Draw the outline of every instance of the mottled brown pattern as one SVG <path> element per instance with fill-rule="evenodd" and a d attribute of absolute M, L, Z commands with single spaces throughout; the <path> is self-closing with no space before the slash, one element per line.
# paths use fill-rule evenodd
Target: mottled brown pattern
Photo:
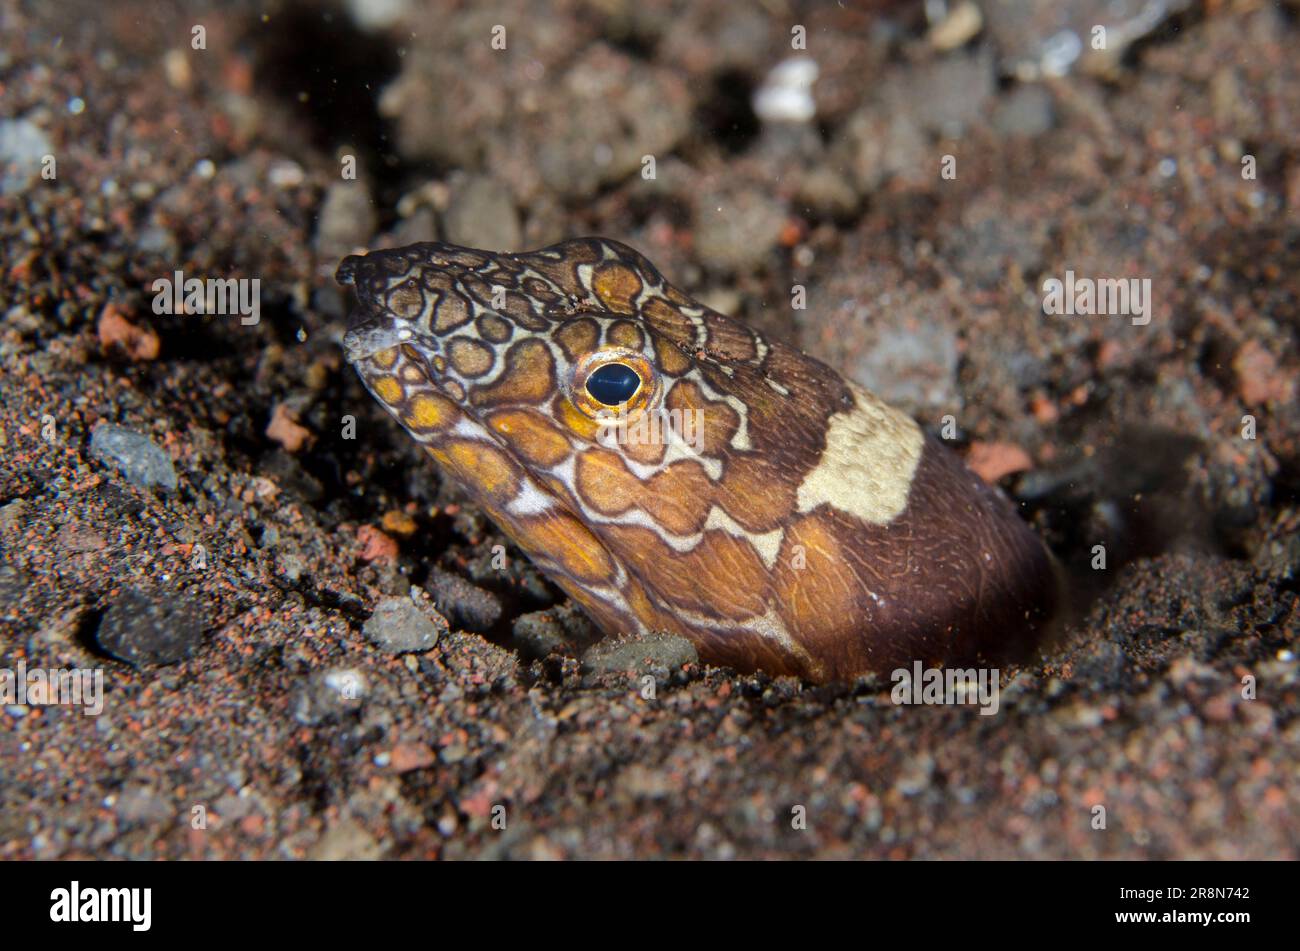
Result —
<path fill-rule="evenodd" d="M 489 347 L 480 342 L 463 338 L 458 338 L 450 342 L 448 352 L 451 363 L 462 376 L 470 378 L 481 376 L 491 368 L 493 361 L 493 352 Z"/>
<path fill-rule="evenodd" d="M 608 342 L 631 349 L 640 350 L 644 345 L 644 336 L 638 327 L 630 321 L 620 321 L 611 325 L 607 334 Z"/>
<path fill-rule="evenodd" d="M 769 593 L 767 571 L 751 546 L 742 540 L 719 532 L 709 532 L 694 550 L 684 553 L 675 552 L 648 529 L 637 526 L 609 526 L 603 534 L 610 549 L 624 558 L 637 560 L 641 566 L 638 575 L 652 591 L 671 592 L 673 605 L 693 611 L 717 614 L 722 621 L 751 618 L 763 614 Z"/>
<path fill-rule="evenodd" d="M 608 516 L 621 514 L 638 506 L 658 524 L 674 534 L 686 535 L 702 530 L 713 498 L 713 490 L 701 466 L 692 460 L 682 460 L 644 480 L 638 478 L 614 451 L 594 447 L 583 453 L 576 463 L 576 480 L 577 496 L 599 513 Z"/>
<path fill-rule="evenodd" d="M 513 333 L 513 327 L 511 323 L 491 314 L 486 314 L 477 318 L 476 325 L 479 334 L 484 340 L 493 344 L 501 344 L 509 341 Z"/>
<path fill-rule="evenodd" d="M 600 303 L 608 310 L 615 313 L 630 314 L 635 313 L 635 303 L 644 285 L 642 280 L 635 270 L 621 263 L 599 265 L 595 268 L 591 280 L 593 289 Z"/>
<path fill-rule="evenodd" d="M 516 403 L 541 403 L 554 392 L 554 365 L 549 349 L 534 340 L 524 340 L 512 346 L 505 355 L 506 370 L 504 375 L 492 384 L 474 388 L 470 400 L 477 406 L 495 406 Z"/>
<path fill-rule="evenodd" d="M 468 303 L 458 294 L 448 292 L 440 296 L 436 305 L 436 319 L 433 329 L 435 333 L 443 333 L 457 328 L 469 322 L 471 312 Z"/>
<path fill-rule="evenodd" d="M 787 475 L 789 470 L 782 467 L 779 459 L 765 458 L 755 453 L 733 459 L 727 470 L 727 474 L 718 487 L 718 500 L 733 519 L 750 531 L 762 533 L 783 528 L 789 523 L 790 515 L 794 508 L 797 486 Z"/>
<path fill-rule="evenodd" d="M 557 330 L 553 333 L 553 337 L 563 349 L 567 358 L 572 362 L 576 362 L 580 357 L 596 348 L 600 333 L 599 326 L 590 318 L 579 318 L 561 324 Z"/>
<path fill-rule="evenodd" d="M 550 423 L 545 415 L 535 410 L 511 408 L 494 412 L 487 417 L 492 428 L 511 442 L 526 463 L 545 468 L 559 464 L 570 453 L 569 443 L 557 429 Z"/>
<path fill-rule="evenodd" d="M 338 279 L 356 285 L 358 302 L 345 343 L 350 359 L 377 398 L 549 576 L 610 632 L 669 628 L 695 640 L 705 660 L 825 681 L 912 664 L 995 659 L 1021 650 L 1041 634 L 1056 594 L 1051 557 L 1002 496 L 979 481 L 944 445 L 921 437 L 913 422 L 850 386 L 824 364 L 693 301 L 666 281 L 644 256 L 614 241 L 578 239 L 538 251 L 508 256 L 432 243 L 345 259 Z M 585 388 L 589 373 L 611 361 L 633 370 L 639 385 L 621 409 L 629 430 L 609 430 L 606 408 Z"/>
<path fill-rule="evenodd" d="M 682 381 L 673 387 L 664 400 L 665 407 L 683 414 L 674 418 L 674 424 L 681 428 L 676 420 L 687 420 L 686 413 L 696 412 L 700 414 L 696 419 L 702 419 L 700 434 L 703 443 L 702 452 L 707 456 L 718 456 L 738 433 L 741 417 L 731 406 L 720 400 L 712 400 L 705 396 L 699 386 L 689 381 Z"/>

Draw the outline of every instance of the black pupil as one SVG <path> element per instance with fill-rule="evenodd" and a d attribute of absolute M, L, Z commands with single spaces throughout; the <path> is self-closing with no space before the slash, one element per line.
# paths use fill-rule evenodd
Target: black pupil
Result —
<path fill-rule="evenodd" d="M 588 392 L 593 398 L 604 405 L 617 406 L 629 400 L 639 387 L 641 382 L 637 373 L 629 366 L 619 363 L 610 363 L 598 367 L 588 376 L 585 384 Z"/>

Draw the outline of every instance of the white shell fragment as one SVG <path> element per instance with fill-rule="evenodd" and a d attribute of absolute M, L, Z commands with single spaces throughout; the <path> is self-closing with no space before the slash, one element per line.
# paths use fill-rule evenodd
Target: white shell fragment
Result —
<path fill-rule="evenodd" d="M 812 93 L 812 87 L 819 74 L 819 68 L 815 60 L 809 57 L 794 57 L 777 64 L 769 73 L 753 97 L 753 109 L 762 122 L 787 122 L 804 123 L 810 121 L 816 115 L 816 106 Z"/>

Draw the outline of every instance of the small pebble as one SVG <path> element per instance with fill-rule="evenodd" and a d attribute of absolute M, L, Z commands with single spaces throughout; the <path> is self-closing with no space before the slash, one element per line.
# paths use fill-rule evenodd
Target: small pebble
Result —
<path fill-rule="evenodd" d="M 125 428 L 110 424 L 102 424 L 93 431 L 89 451 L 93 458 L 116 467 L 132 485 L 147 489 L 155 486 L 174 493 L 178 486 L 178 479 L 170 456 L 148 437 Z"/>
<path fill-rule="evenodd" d="M 127 587 L 104 613 L 96 634 L 96 641 L 103 650 L 115 657 L 136 666 L 172 664 L 191 657 L 201 642 L 204 627 L 198 609 L 187 596 L 173 592 L 146 593 Z"/>
<path fill-rule="evenodd" d="M 372 860 L 379 858 L 383 851 L 380 843 L 355 821 L 349 818 L 345 818 L 332 825 L 308 852 L 308 857 L 315 861 Z"/>
<path fill-rule="evenodd" d="M 492 593 L 476 586 L 461 576 L 433 567 L 424 586 L 433 598 L 438 608 L 453 625 L 464 630 L 477 633 L 486 632 L 495 626 L 501 616 L 503 609 L 499 599 Z"/>
<path fill-rule="evenodd" d="M 910 758 L 897 777 L 894 788 L 903 796 L 914 796 L 924 791 L 930 786 L 935 769 L 935 761 L 929 753 L 921 753 Z"/>
<path fill-rule="evenodd" d="M 976 36 L 983 27 L 983 18 L 979 7 L 971 0 L 961 0 L 939 20 L 932 25 L 927 38 L 931 45 L 938 50 L 945 51 L 958 48 Z"/>
<path fill-rule="evenodd" d="M 579 646 L 589 644 L 597 635 L 589 620 L 568 602 L 547 610 L 533 612 L 519 616 L 512 625 L 512 637 L 514 646 L 525 659 L 540 659 L 552 654 L 574 654 Z"/>
<path fill-rule="evenodd" d="M 810 57 L 802 56 L 787 59 L 777 64 L 768 74 L 754 96 L 752 105 L 756 115 L 764 122 L 785 122 L 802 123 L 811 121 L 816 116 L 816 105 L 811 89 L 819 74 L 818 63 Z"/>
<path fill-rule="evenodd" d="M 419 607 L 408 598 L 391 597 L 379 602 L 371 616 L 363 626 L 363 632 L 370 641 L 383 651 L 394 654 L 429 650 L 436 645 L 443 629 L 429 618 L 429 609 Z"/>
<path fill-rule="evenodd" d="M 1004 135 L 1034 137 L 1049 132 L 1056 121 L 1052 95 L 1048 89 L 1039 85 L 1021 85 L 1000 99 L 992 117 L 993 125 Z"/>
<path fill-rule="evenodd" d="M 698 664 L 698 651 L 689 640 L 674 634 L 657 632 L 652 634 L 618 638 L 607 638 L 597 643 L 584 654 L 582 660 L 583 670 L 590 673 L 635 672 L 660 669 L 674 670 L 688 664 Z"/>
<path fill-rule="evenodd" d="M 0 194 L 16 194 L 25 190 L 39 176 L 44 155 L 53 153 L 53 144 L 45 132 L 33 122 L 27 119 L 4 119 L 0 124 Z"/>
<path fill-rule="evenodd" d="M 328 189 L 321 207 L 314 243 L 321 258 L 336 258 L 364 245 L 373 234 L 377 226 L 378 220 L 369 192 L 364 182 L 357 180 L 344 180 L 332 184 Z"/>
<path fill-rule="evenodd" d="M 174 817 L 177 811 L 170 801 L 151 788 L 143 786 L 129 786 L 115 799 L 114 810 L 119 819 L 126 823 L 145 825 L 157 825 Z"/>
<path fill-rule="evenodd" d="M 426 744 L 418 743 L 398 743 L 393 747 L 389 759 L 389 764 L 392 770 L 399 773 L 405 773 L 427 768 L 437 762 L 434 753 Z"/>
<path fill-rule="evenodd" d="M 300 688 L 294 701 L 293 712 L 294 719 L 305 726 L 314 726 L 336 719 L 345 713 L 359 709 L 369 694 L 369 683 L 364 673 L 355 668 L 334 668 L 315 672 L 308 677 Z"/>
<path fill-rule="evenodd" d="M 518 212 L 509 190 L 495 179 L 484 176 L 473 176 L 459 182 L 452 192 L 449 206 L 445 214 L 445 225 L 448 238 L 451 242 L 471 247 L 502 251 L 520 250 L 522 238 Z"/>

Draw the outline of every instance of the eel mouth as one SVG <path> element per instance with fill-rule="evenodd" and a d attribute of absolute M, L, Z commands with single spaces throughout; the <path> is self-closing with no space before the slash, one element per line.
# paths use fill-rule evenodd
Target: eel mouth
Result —
<path fill-rule="evenodd" d="M 409 343 L 424 358 L 426 374 L 433 378 L 437 375 L 431 372 L 435 357 L 442 356 L 443 347 L 439 337 L 429 332 L 420 322 L 405 319 L 392 311 L 384 302 L 384 263 L 382 255 L 350 255 L 343 260 L 336 271 L 335 280 L 341 285 L 352 287 L 354 303 L 348 315 L 347 328 L 342 341 L 345 359 L 359 370 L 364 362 L 378 353 Z"/>
<path fill-rule="evenodd" d="M 392 349 L 413 340 L 415 335 L 409 326 L 401 326 L 407 322 L 396 320 L 389 314 L 368 315 L 360 307 L 349 319 L 348 329 L 344 335 L 342 343 L 346 361 L 355 366 L 367 360 L 379 352 Z"/>
<path fill-rule="evenodd" d="M 353 305 L 348 313 L 347 328 L 342 341 L 345 357 L 349 364 L 357 365 L 377 353 L 398 346 L 405 341 L 401 334 L 400 321 L 384 307 L 373 283 L 375 264 L 362 255 L 349 255 L 340 264 L 335 273 L 335 279 L 338 284 L 352 288 Z"/>

